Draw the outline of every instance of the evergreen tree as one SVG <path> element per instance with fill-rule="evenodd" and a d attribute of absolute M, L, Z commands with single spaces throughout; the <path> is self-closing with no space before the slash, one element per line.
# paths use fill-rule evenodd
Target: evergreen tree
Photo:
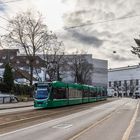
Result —
<path fill-rule="evenodd" d="M 14 81 L 13 75 L 12 68 L 8 62 L 5 66 L 5 70 L 3 76 L 4 82 L 6 85 L 8 89 L 9 92 L 12 88 L 14 83 Z"/>
<path fill-rule="evenodd" d="M 132 46 L 131 45 L 132 49 L 131 52 L 139 57 L 137 58 L 140 58 L 140 39 L 134 39 L 136 44 L 138 45 L 136 47 Z"/>

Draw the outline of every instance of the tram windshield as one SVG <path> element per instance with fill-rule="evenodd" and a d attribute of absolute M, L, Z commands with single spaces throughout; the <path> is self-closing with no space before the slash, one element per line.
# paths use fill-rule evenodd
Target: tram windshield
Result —
<path fill-rule="evenodd" d="M 45 89 L 37 89 L 35 94 L 35 98 L 38 99 L 44 99 L 48 98 L 48 92 L 47 88 Z"/>
<path fill-rule="evenodd" d="M 37 89 L 35 93 L 35 98 L 38 99 L 44 99 L 48 98 L 49 88 L 48 87 L 40 86 L 38 87 L 37 88 Z"/>
<path fill-rule="evenodd" d="M 50 85 L 48 84 L 38 84 L 36 88 L 35 94 L 35 98 L 38 99 L 44 99 L 48 98 L 48 95 L 50 91 Z"/>

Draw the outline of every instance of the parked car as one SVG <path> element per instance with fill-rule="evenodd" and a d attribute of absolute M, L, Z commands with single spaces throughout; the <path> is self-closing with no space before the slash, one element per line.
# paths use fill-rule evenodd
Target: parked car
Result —
<path fill-rule="evenodd" d="M 109 94 L 106 96 L 110 97 L 114 97 L 113 94 Z"/>

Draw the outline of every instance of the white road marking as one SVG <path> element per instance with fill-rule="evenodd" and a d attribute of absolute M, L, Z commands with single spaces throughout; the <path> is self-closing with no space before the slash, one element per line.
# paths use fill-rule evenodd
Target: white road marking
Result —
<path fill-rule="evenodd" d="M 89 130 L 97 126 L 103 122 L 109 119 L 113 116 L 114 113 L 118 113 L 119 111 L 117 110 L 121 107 L 120 106 L 122 106 L 121 104 L 119 107 L 118 107 L 113 111 L 106 116 L 104 117 L 100 120 L 95 123 L 94 123 L 88 127 L 81 131 L 77 134 L 75 135 L 71 138 L 68 140 L 75 140 Z M 123 105 L 126 104 L 128 103 L 124 103 Z"/>
<path fill-rule="evenodd" d="M 71 125 L 73 124 L 69 124 L 63 123 L 62 124 L 58 124 L 58 125 L 51 127 L 53 128 L 57 128 L 66 129 L 73 126 Z"/>
<path fill-rule="evenodd" d="M 122 140 L 128 140 L 131 132 L 135 124 L 138 113 L 139 106 L 140 102 L 138 102 L 136 108 L 135 112 L 131 120 L 129 125 L 124 134 L 122 138 Z"/>
<path fill-rule="evenodd" d="M 57 124 L 58 122 L 61 123 L 64 121 L 64 118 L 66 122 L 67 121 L 71 118 L 72 119 L 76 117 L 82 116 L 86 113 L 89 113 L 93 111 L 94 109 L 94 111 L 99 110 L 103 107 L 101 106 L 103 106 L 105 105 L 100 105 L 100 106 L 94 107 L 87 110 L 76 113 L 63 117 L 52 120 L 38 124 L 24 128 L 19 129 L 14 131 L 2 134 L 0 134 L 0 137 L 6 136 L 12 134 L 18 133 L 24 131 L 37 127 L 45 125 L 50 123 Z M 116 108 L 118 105 L 118 103 L 116 103 L 120 101 L 114 101 L 116 102 L 112 102 L 112 104 L 117 105 Z M 107 103 L 106 106 L 111 105 L 111 103 Z M 124 104 L 124 102 L 121 102 L 121 104 Z M 114 110 L 112 107 L 111 110 Z M 121 106 L 120 104 L 119 106 Z"/>

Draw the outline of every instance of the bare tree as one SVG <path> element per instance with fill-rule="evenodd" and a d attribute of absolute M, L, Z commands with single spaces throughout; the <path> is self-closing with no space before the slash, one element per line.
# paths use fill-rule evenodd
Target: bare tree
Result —
<path fill-rule="evenodd" d="M 134 95 L 134 94 L 136 91 L 137 87 L 135 83 L 131 83 L 133 84 L 130 84 L 130 96 Z"/>
<path fill-rule="evenodd" d="M 31 86 L 33 81 L 33 77 L 34 63 L 36 54 L 40 51 L 41 48 L 48 44 L 48 41 L 54 37 L 52 33 L 48 31 L 46 24 L 44 24 L 42 18 L 41 14 L 38 13 L 36 16 L 35 13 L 32 13 L 28 11 L 29 12 L 25 12 L 17 14 L 13 19 L 9 20 L 8 31 L 10 32 L 4 36 L 5 41 L 11 46 L 15 46 L 19 47 L 23 50 L 27 57 L 29 61 L 30 73 L 30 84 Z"/>
<path fill-rule="evenodd" d="M 70 62 L 69 65 L 69 70 L 71 71 L 72 75 L 74 78 L 74 82 L 84 84 L 91 84 L 92 79 L 90 78 L 92 78 L 93 68 L 93 64 L 88 62 L 88 61 L 85 56 L 86 55 L 85 52 L 80 52 L 80 54 L 77 50 L 68 61 Z"/>
<path fill-rule="evenodd" d="M 120 94 L 121 88 L 122 87 L 120 87 L 118 82 L 116 81 L 115 80 L 113 87 L 112 85 L 112 89 L 116 92 L 118 97 L 121 96 L 122 98 L 121 92 Z"/>
<path fill-rule="evenodd" d="M 2 41 L 3 37 L 4 36 L 0 36 L 0 48 L 4 48 L 3 45 Z"/>
<path fill-rule="evenodd" d="M 125 93 L 127 94 L 129 91 L 129 96 L 132 96 L 136 91 L 137 87 L 135 83 L 131 83 L 133 84 L 124 84 L 122 88 Z"/>
<path fill-rule="evenodd" d="M 124 92 L 124 96 L 127 96 L 127 94 L 130 89 L 130 85 L 125 82 L 122 86 L 122 91 Z"/>
<path fill-rule="evenodd" d="M 46 62 L 46 74 L 48 74 L 49 78 L 49 80 L 56 80 L 61 81 L 62 79 L 61 74 L 63 73 L 63 69 L 62 67 L 64 63 L 64 53 L 65 55 L 64 51 L 65 51 L 64 45 L 62 41 L 58 41 L 58 40 L 55 34 L 54 35 L 55 37 L 51 40 L 50 41 L 45 47 L 44 45 L 43 54 L 43 58 Z"/>
<path fill-rule="evenodd" d="M 129 83 L 129 85 L 126 81 L 122 86 L 120 86 L 118 81 L 115 81 L 114 86 L 111 88 L 115 90 L 114 91 L 118 94 L 116 95 L 120 96 L 122 91 L 123 94 L 124 92 L 124 96 L 127 96 L 127 93 L 129 93 L 129 96 L 132 96 L 135 92 L 137 88 L 136 83 L 132 82 L 134 83 Z"/>

